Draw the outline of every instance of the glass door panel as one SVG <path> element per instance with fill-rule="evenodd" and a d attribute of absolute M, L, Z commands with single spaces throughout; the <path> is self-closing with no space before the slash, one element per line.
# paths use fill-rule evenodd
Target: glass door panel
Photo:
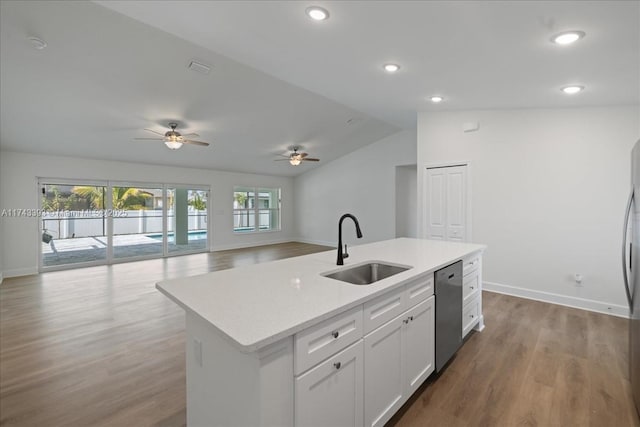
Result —
<path fill-rule="evenodd" d="M 163 198 L 163 188 L 143 188 L 124 186 L 113 186 L 112 190 L 113 246 L 113 259 L 159 256 L 163 256 L 163 212 L 162 208 Z"/>
<path fill-rule="evenodd" d="M 90 185 L 66 185 L 50 183 L 41 183 L 41 251 L 43 267 L 52 267 L 83 263 L 98 263 L 105 262 L 107 257 L 107 228 L 105 212 L 105 203 L 106 187 Z"/>
<path fill-rule="evenodd" d="M 167 191 L 167 224 L 168 230 L 167 237 L 169 254 L 175 254 L 181 252 L 187 252 L 206 251 L 208 248 L 208 228 L 207 221 L 208 193 L 206 190 L 179 188 L 169 188 Z"/>

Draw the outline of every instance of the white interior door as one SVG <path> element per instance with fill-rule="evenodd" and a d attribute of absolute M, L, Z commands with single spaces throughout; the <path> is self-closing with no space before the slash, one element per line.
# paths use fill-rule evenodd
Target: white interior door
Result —
<path fill-rule="evenodd" d="M 432 168 L 427 169 L 425 186 L 427 193 L 425 200 L 424 212 L 426 213 L 426 226 L 427 238 L 441 240 L 446 240 L 446 173 L 445 168 Z"/>
<path fill-rule="evenodd" d="M 425 194 L 423 200 L 423 231 L 424 237 L 429 239 L 459 241 L 463 242 L 468 240 L 467 195 L 467 165 L 427 168 L 424 177 L 424 188 Z"/>

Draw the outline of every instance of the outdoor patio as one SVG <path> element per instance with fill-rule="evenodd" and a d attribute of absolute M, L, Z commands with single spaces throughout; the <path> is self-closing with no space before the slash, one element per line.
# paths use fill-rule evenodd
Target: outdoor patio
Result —
<path fill-rule="evenodd" d="M 42 266 L 47 267 L 105 260 L 107 255 L 107 236 L 97 236 L 95 237 L 85 237 L 61 239 L 53 239 L 48 243 L 42 243 Z M 120 259 L 145 256 L 161 256 L 163 252 L 162 247 L 162 238 L 158 235 L 135 234 L 113 236 L 113 259 Z M 168 251 L 172 254 L 183 252 L 190 252 L 206 250 L 206 233 L 189 233 L 189 243 L 184 245 L 176 245 L 173 241 L 173 236 L 169 236 Z"/>

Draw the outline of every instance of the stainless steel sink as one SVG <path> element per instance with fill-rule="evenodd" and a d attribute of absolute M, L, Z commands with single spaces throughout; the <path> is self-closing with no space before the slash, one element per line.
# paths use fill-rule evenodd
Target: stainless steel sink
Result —
<path fill-rule="evenodd" d="M 341 269 L 333 272 L 322 273 L 322 276 L 357 285 L 368 285 L 410 269 L 413 267 L 389 264 L 376 261 Z"/>

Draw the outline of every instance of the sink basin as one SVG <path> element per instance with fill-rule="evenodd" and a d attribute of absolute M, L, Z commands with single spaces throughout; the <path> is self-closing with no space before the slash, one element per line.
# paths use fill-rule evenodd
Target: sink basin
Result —
<path fill-rule="evenodd" d="M 322 273 L 322 276 L 341 281 L 357 285 L 368 285 L 410 269 L 413 267 L 390 264 L 378 261 L 373 261 L 367 263 L 345 268 L 332 272 Z"/>

